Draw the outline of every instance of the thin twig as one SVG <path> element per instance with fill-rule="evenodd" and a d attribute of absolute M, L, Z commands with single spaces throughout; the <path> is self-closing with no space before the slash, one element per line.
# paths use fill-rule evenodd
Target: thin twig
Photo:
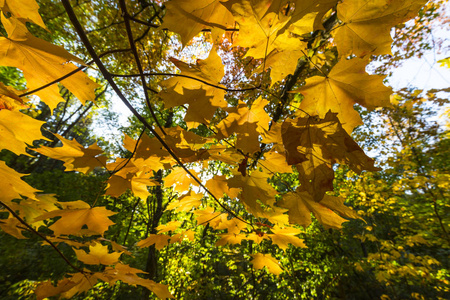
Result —
<path fill-rule="evenodd" d="M 190 76 L 182 74 L 166 73 L 160 73 L 146 72 L 148 73 L 143 73 L 142 75 L 147 76 L 167 76 L 182 77 L 187 78 L 198 81 L 212 87 L 223 90 L 229 92 L 241 92 L 253 90 L 260 89 L 260 87 L 255 87 L 239 89 L 231 89 L 207 82 L 207 81 Z M 142 74 L 109 74 L 113 77 L 125 78 L 134 77 L 140 77 L 141 75 Z"/>

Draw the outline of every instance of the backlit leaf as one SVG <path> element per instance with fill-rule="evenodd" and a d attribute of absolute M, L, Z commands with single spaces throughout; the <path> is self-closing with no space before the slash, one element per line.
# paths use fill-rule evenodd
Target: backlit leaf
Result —
<path fill-rule="evenodd" d="M 266 267 L 269 272 L 273 274 L 277 275 L 281 274 L 282 270 L 279 264 L 278 260 L 277 260 L 269 254 L 265 254 L 257 253 L 257 254 L 250 255 L 254 258 L 250 261 L 255 269 L 260 270 Z"/>
<path fill-rule="evenodd" d="M 23 71 L 29 89 L 35 89 L 66 75 L 76 69 L 76 66 L 67 62 L 72 61 L 82 64 L 83 62 L 63 49 L 31 35 L 24 24 L 12 18 L 6 19 L 3 15 L 1 19 L 8 34 L 8 38 L 0 37 L 0 65 L 15 67 Z M 60 82 L 66 87 L 84 104 L 86 100 L 94 101 L 95 97 L 94 91 L 99 85 L 91 80 L 81 71 Z M 59 90 L 57 85 L 53 85 L 43 90 L 36 93 L 41 99 L 44 102 L 53 110 L 59 102 L 65 101 L 59 94 Z"/>
<path fill-rule="evenodd" d="M 83 234 L 82 227 L 86 225 L 89 231 L 94 234 L 103 235 L 106 230 L 108 230 L 108 227 L 114 224 L 108 217 L 114 215 L 115 213 L 103 207 L 95 207 L 91 208 L 86 202 L 82 208 L 57 210 L 46 213 L 35 219 L 34 221 L 38 221 L 58 217 L 62 217 L 49 227 L 53 231 L 56 236 L 63 235 L 79 235 Z"/>
<path fill-rule="evenodd" d="M 40 127 L 46 122 L 39 121 L 34 119 L 33 118 L 18 111 L 11 111 L 7 109 L 0 109 L 0 133 L 1 137 L 0 142 L 0 149 L 7 149 L 17 154 L 29 155 L 25 150 L 28 145 L 33 145 L 33 140 L 43 139 L 48 140 L 42 136 Z"/>
<path fill-rule="evenodd" d="M 87 253 L 83 250 L 74 249 L 77 259 L 81 261 L 86 264 L 92 265 L 96 265 L 100 264 L 105 265 L 111 265 L 116 263 L 119 259 L 121 253 L 115 252 L 109 253 L 108 247 L 103 245 L 97 242 L 94 246 L 89 246 L 89 253 Z"/>
<path fill-rule="evenodd" d="M 106 167 L 106 157 L 100 154 L 103 154 L 103 150 L 95 144 L 85 148 L 75 140 L 68 140 L 57 134 L 53 134 L 62 142 L 63 146 L 61 147 L 50 147 L 42 146 L 34 150 L 39 153 L 47 156 L 51 158 L 63 161 L 67 171 L 78 171 L 86 174 L 94 170 L 95 167 Z"/>

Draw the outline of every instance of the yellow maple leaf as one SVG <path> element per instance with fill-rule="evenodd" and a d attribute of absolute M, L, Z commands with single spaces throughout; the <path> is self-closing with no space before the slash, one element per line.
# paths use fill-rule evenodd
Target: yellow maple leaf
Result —
<path fill-rule="evenodd" d="M 46 29 L 46 27 L 38 11 L 39 7 L 35 0 L 20 0 L 22 1 L 14 0 L 0 0 L 0 10 L 5 13 L 9 13 L 15 18 L 23 22 L 32 22 Z"/>
<path fill-rule="evenodd" d="M 163 249 L 163 248 L 169 244 L 170 236 L 162 234 L 149 234 L 149 236 L 145 239 L 140 241 L 136 244 L 137 246 L 142 248 L 146 247 L 150 247 L 151 245 L 155 245 L 155 248 L 159 250 Z"/>
<path fill-rule="evenodd" d="M 8 204 L 14 199 L 21 199 L 21 195 L 28 197 L 32 199 L 36 199 L 35 193 L 39 192 L 39 190 L 35 189 L 22 180 L 21 177 L 27 174 L 21 174 L 17 172 L 13 169 L 8 167 L 4 161 L 0 161 L 0 191 L 1 189 L 0 197 L 0 201 L 4 202 Z"/>
<path fill-rule="evenodd" d="M 167 187 L 174 186 L 174 190 L 181 193 L 187 191 L 189 188 L 190 184 L 194 185 L 195 186 L 199 186 L 199 184 L 192 178 L 186 172 L 183 168 L 179 167 L 175 168 L 173 168 L 172 172 L 167 176 L 165 177 L 164 181 L 164 185 Z M 192 170 L 190 170 L 191 173 L 198 178 L 198 175 L 196 171 Z"/>
<path fill-rule="evenodd" d="M 267 236 L 271 239 L 274 244 L 278 245 L 281 249 L 285 250 L 287 249 L 289 244 L 291 244 L 297 247 L 306 247 L 303 242 L 303 240 L 295 236 L 302 233 L 302 230 L 296 228 L 290 227 L 286 227 L 282 228 L 276 225 L 272 228 L 271 227 L 272 234 L 267 234 Z"/>
<path fill-rule="evenodd" d="M 23 224 L 19 222 L 19 220 L 13 217 L 5 219 L 0 219 L 0 228 L 6 233 L 18 239 L 26 239 L 25 235 L 24 237 L 21 231 L 25 230 L 18 227 Z"/>
<path fill-rule="evenodd" d="M 197 225 L 205 225 L 205 227 L 208 223 L 212 228 L 216 228 L 221 221 L 221 215 L 223 215 L 219 212 L 215 212 L 214 208 L 212 207 L 207 207 L 206 209 L 200 210 L 195 210 L 194 213 L 196 216 Z"/>
<path fill-rule="evenodd" d="M 313 200 L 312 196 L 306 192 L 290 192 L 282 196 L 284 198 L 276 203 L 281 207 L 289 209 L 288 213 L 290 222 L 306 227 L 311 224 L 311 214 L 312 212 L 318 221 L 327 228 L 333 228 L 338 229 L 342 228 L 342 223 L 347 221 L 323 205 Z"/>
<path fill-rule="evenodd" d="M 87 231 L 81 231 L 82 227 L 86 225 L 89 231 L 88 233 L 93 234 L 103 235 L 110 225 L 115 224 L 107 217 L 114 215 L 115 213 L 106 209 L 105 207 L 96 207 L 92 208 L 86 203 L 79 201 L 78 203 L 84 203 L 83 205 L 79 205 L 83 208 L 67 209 L 57 210 L 45 213 L 34 220 L 35 221 L 39 221 L 56 217 L 62 217 L 49 227 L 56 236 L 63 235 L 79 235 L 84 233 Z"/>
<path fill-rule="evenodd" d="M 277 259 L 276 259 L 269 254 L 264 254 L 259 253 L 255 254 L 252 254 L 253 259 L 251 261 L 252 264 L 255 269 L 260 270 L 266 267 L 270 273 L 277 275 L 281 274 L 282 270 Z"/>
<path fill-rule="evenodd" d="M 181 71 L 182 77 L 176 76 L 158 83 L 165 88 L 159 95 L 168 106 L 181 105 L 187 104 L 189 107 L 186 113 L 185 120 L 188 124 L 188 128 L 192 128 L 196 127 L 201 123 L 209 123 L 216 109 L 220 107 L 223 108 L 228 106 L 224 99 L 225 91 L 214 86 L 225 87 L 219 83 L 224 75 L 224 68 L 221 58 L 213 47 L 207 59 L 203 60 L 198 60 L 196 65 L 191 65 L 175 59 L 170 59 Z"/>
<path fill-rule="evenodd" d="M 223 246 L 227 244 L 240 244 L 245 237 L 245 235 L 242 235 L 234 233 L 228 233 L 224 234 L 220 234 L 219 236 L 221 238 L 217 241 L 215 245 L 218 246 Z"/>
<path fill-rule="evenodd" d="M 267 235 L 263 234 L 249 233 L 245 238 L 246 240 L 250 240 L 256 242 L 254 243 L 260 244 L 263 240 L 267 240 L 268 239 Z"/>
<path fill-rule="evenodd" d="M 77 69 L 76 65 L 67 62 L 72 61 L 83 64 L 81 60 L 67 52 L 61 47 L 49 43 L 31 35 L 24 24 L 13 18 L 6 19 L 2 14 L 1 19 L 9 37 L 0 37 L 0 64 L 5 66 L 16 67 L 23 71 L 29 89 L 36 89 L 62 77 Z M 86 100 L 95 101 L 95 89 L 100 86 L 91 80 L 84 72 L 77 72 L 68 78 L 60 81 L 68 89 L 84 104 Z M 60 95 L 58 85 L 53 85 L 35 93 L 44 102 L 53 110 L 59 102 L 65 101 Z"/>
<path fill-rule="evenodd" d="M 267 182 L 268 177 L 265 173 L 258 171 L 253 171 L 249 176 L 236 175 L 232 178 L 228 180 L 228 186 L 235 188 L 241 188 L 242 191 L 239 197 L 242 201 L 248 210 L 257 217 L 261 210 L 261 205 L 256 201 L 259 200 L 265 205 L 272 206 L 275 201 L 276 190 Z"/>
<path fill-rule="evenodd" d="M 117 252 L 109 253 L 108 247 L 103 245 L 100 243 L 95 243 L 95 245 L 89 247 L 89 253 L 85 252 L 84 250 L 80 250 L 74 249 L 77 259 L 81 261 L 86 264 L 93 265 L 100 265 L 98 264 L 107 265 L 112 265 L 116 263 L 119 259 L 121 252 Z"/>
<path fill-rule="evenodd" d="M 167 223 L 159 225 L 156 229 L 158 230 L 158 233 L 163 233 L 171 231 L 175 231 L 176 230 L 180 227 L 182 223 L 179 221 L 171 221 Z"/>
<path fill-rule="evenodd" d="M 348 60 L 342 60 L 337 63 L 326 77 L 316 76 L 306 79 L 306 83 L 304 87 L 294 92 L 301 92 L 305 97 L 301 103 L 299 108 L 311 115 L 323 118 L 328 111 L 336 112 L 344 128 L 348 133 L 352 132 L 353 128 L 362 123 L 360 116 L 352 107 L 357 103 L 369 109 L 390 105 L 390 99 L 391 89 L 383 85 L 383 80 L 385 76 L 377 75 L 369 75 L 364 71 L 368 61 L 364 59 L 355 58 Z"/>
<path fill-rule="evenodd" d="M 104 276 L 110 280 L 104 280 L 111 284 L 115 284 L 119 280 L 126 283 L 134 286 L 139 285 L 143 286 L 155 293 L 157 297 L 161 299 L 174 298 L 174 297 L 169 291 L 167 285 L 160 284 L 148 279 L 141 278 L 136 274 L 145 274 L 147 273 L 137 269 L 133 268 L 128 265 L 126 265 L 119 263 L 114 266 L 114 268 L 107 267 L 104 272 Z"/>
<path fill-rule="evenodd" d="M 102 273 L 97 272 L 92 274 L 80 273 L 76 273 L 70 276 L 70 281 L 61 280 L 64 286 L 63 293 L 59 288 L 59 281 L 58 284 L 57 290 L 59 290 L 58 294 L 60 294 L 61 298 L 65 298 L 70 299 L 77 294 L 82 293 L 89 290 L 98 283 L 98 280 L 105 280 L 105 279 Z M 71 282 L 75 283 L 72 286 Z"/>
<path fill-rule="evenodd" d="M 195 232 L 191 230 L 187 230 L 176 234 L 172 236 L 170 240 L 170 244 L 177 243 L 181 243 L 182 241 L 188 239 L 186 240 L 193 241 L 195 238 Z"/>
<path fill-rule="evenodd" d="M 236 107 L 230 108 L 228 109 L 229 115 L 215 126 L 219 130 L 216 136 L 219 140 L 230 136 L 234 133 L 236 133 L 237 137 L 236 147 L 246 153 L 252 153 L 260 151 L 259 135 L 267 130 L 271 119 L 269 115 L 265 112 L 264 107 L 270 102 L 260 97 L 252 103 L 250 108 L 241 100 Z"/>
<path fill-rule="evenodd" d="M 338 49 L 339 55 L 344 57 L 353 54 L 361 57 L 369 54 L 374 55 L 391 54 L 391 47 L 392 39 L 390 33 L 391 28 L 396 25 L 404 22 L 415 16 L 419 10 L 428 0 L 397 0 L 393 1 L 389 0 L 378 0 L 369 2 L 365 0 L 346 0 L 339 3 L 337 7 L 338 18 L 344 23 L 335 30 L 335 40 Z"/>
<path fill-rule="evenodd" d="M 63 147 L 50 147 L 42 146 L 34 150 L 39 153 L 47 156 L 51 158 L 63 161 L 67 171 L 78 171 L 86 174 L 94 170 L 95 167 L 106 167 L 106 156 L 98 156 L 103 153 L 103 150 L 95 144 L 85 148 L 75 140 L 69 140 L 64 138 L 58 134 L 54 134 L 62 143 Z"/>
<path fill-rule="evenodd" d="M 185 212 L 190 211 L 193 207 L 197 208 L 201 203 L 201 199 L 205 196 L 203 194 L 195 193 L 191 191 L 188 192 L 188 193 L 180 197 L 179 197 L 178 201 L 173 202 L 168 205 L 166 209 L 168 210 L 175 209 L 180 212 Z"/>
<path fill-rule="evenodd" d="M 190 0 L 175 0 L 165 3 L 166 9 L 166 14 L 163 21 L 162 28 L 166 28 L 179 34 L 180 34 L 182 43 L 184 46 L 188 42 L 202 30 L 208 28 L 213 28 L 213 33 L 216 38 L 223 33 L 224 29 L 234 25 L 234 19 L 230 12 L 223 6 L 219 0 L 198 0 L 194 1 Z M 179 21 L 183 19 L 183 23 Z"/>
<path fill-rule="evenodd" d="M 0 149 L 7 149 L 18 155 L 22 154 L 30 156 L 25 150 L 28 145 L 33 145 L 33 140 L 42 139 L 49 140 L 41 135 L 41 127 L 45 122 L 36 120 L 18 111 L 12 111 L 5 109 L 0 109 L 0 133 L 1 137 L 0 142 Z"/>
<path fill-rule="evenodd" d="M 337 4 L 338 0 L 274 0 L 271 4 L 267 12 L 273 12 L 287 16 L 290 18 L 287 26 L 289 31 L 298 35 L 302 35 L 323 28 L 322 24 L 322 20 L 325 14 Z M 285 10 L 289 8 L 289 12 Z"/>
<path fill-rule="evenodd" d="M 71 289 L 78 284 L 69 278 L 65 278 L 59 281 L 58 280 L 57 286 L 54 286 L 50 280 L 43 282 L 39 283 L 36 288 L 34 292 L 37 300 L 40 300 L 55 296 L 65 292 Z"/>
<path fill-rule="evenodd" d="M 286 156 L 280 153 L 275 152 L 271 151 L 272 152 L 268 152 L 264 153 L 263 160 L 258 160 L 258 165 L 262 166 L 263 170 L 263 171 L 267 171 L 269 174 L 282 173 L 292 173 L 293 171 L 292 166 L 289 165 L 286 161 Z"/>
<path fill-rule="evenodd" d="M 241 190 L 237 188 L 229 188 L 227 178 L 223 175 L 217 175 L 207 181 L 205 185 L 207 189 L 211 191 L 218 199 L 223 197 L 224 194 L 228 195 L 231 198 L 236 198 Z"/>
<path fill-rule="evenodd" d="M 269 53 L 265 57 L 264 63 L 254 71 L 257 72 L 263 71 L 263 68 L 267 69 L 271 69 L 270 75 L 272 80 L 271 85 L 283 79 L 289 74 L 293 74 L 297 66 L 298 59 L 304 55 L 305 51 L 307 51 L 307 44 L 298 38 L 292 36 L 290 32 L 286 31 L 282 34 L 277 36 L 273 43 L 274 49 Z"/>
<path fill-rule="evenodd" d="M 345 200 L 345 199 L 341 197 L 337 197 L 329 195 L 325 195 L 323 199 L 319 203 L 331 209 L 336 212 L 340 215 L 346 218 L 360 219 L 364 221 L 364 219 L 354 210 L 344 204 Z"/>
<path fill-rule="evenodd" d="M 227 214 L 222 214 L 220 217 L 220 223 L 216 224 L 218 225 L 214 227 L 214 229 L 221 230 L 226 229 L 229 234 L 233 233 L 234 234 L 238 234 L 244 229 L 247 227 L 247 224 L 239 219 L 234 217 L 230 219 L 229 220 Z"/>
<path fill-rule="evenodd" d="M 42 221 L 38 222 L 32 222 L 35 218 L 49 211 L 57 210 L 57 199 L 51 194 L 37 194 L 34 199 L 29 198 L 25 199 L 21 199 L 20 202 L 10 202 L 9 207 L 19 213 L 20 217 L 24 219 L 28 223 L 34 226 L 38 227 L 44 224 Z"/>
<path fill-rule="evenodd" d="M 246 55 L 255 57 L 256 58 L 262 58 L 276 48 L 274 42 L 276 39 L 280 30 L 283 29 L 290 19 L 279 15 L 278 13 L 267 11 L 271 4 L 272 0 L 264 0 L 260 1 L 252 0 L 232 0 L 222 3 L 233 15 L 235 20 L 239 25 L 239 34 L 232 45 L 250 48 Z"/>
<path fill-rule="evenodd" d="M 107 181 L 106 195 L 109 195 L 114 197 L 118 197 L 129 189 L 132 191 L 135 196 L 140 198 L 145 201 L 150 194 L 148 190 L 148 186 L 156 186 L 160 184 L 158 182 L 150 178 L 153 174 L 149 169 L 144 166 L 142 168 L 135 166 L 133 162 L 129 161 L 125 166 L 125 162 L 117 164 L 114 163 L 107 166 L 109 170 L 115 170 L 117 166 L 123 166 L 120 170 L 112 175 Z"/>

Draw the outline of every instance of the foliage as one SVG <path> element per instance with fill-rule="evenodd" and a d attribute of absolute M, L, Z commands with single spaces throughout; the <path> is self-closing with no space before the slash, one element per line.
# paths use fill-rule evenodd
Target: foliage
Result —
<path fill-rule="evenodd" d="M 446 259 L 449 247 L 448 216 L 448 134 L 426 120 L 426 107 L 418 93 L 401 92 L 391 101 L 391 89 L 384 85 L 382 75 L 371 75 L 365 71 L 373 55 L 391 55 L 391 28 L 416 16 L 426 0 L 365 1 L 357 0 L 284 1 L 218 0 L 153 2 L 137 1 L 41 1 L 41 17 L 35 0 L 0 2 L 1 17 L 0 60 L 0 122 L 2 158 L 0 165 L 0 227 L 8 242 L 0 248 L 10 257 L 21 258 L 25 251 L 13 252 L 9 244 L 16 244 L 41 260 L 28 275 L 5 279 L 9 297 L 113 298 L 148 297 L 151 290 L 158 298 L 259 298 L 372 298 L 443 297 L 449 294 Z M 108 94 L 111 90 L 133 115 L 119 147 L 90 134 L 96 106 L 109 108 Z M 356 126 L 363 124 L 360 112 L 369 124 L 380 115 L 389 121 L 383 142 L 395 151 L 387 158 L 383 175 L 367 172 L 380 170 L 351 136 Z M 372 139 L 374 133 L 356 129 L 355 135 L 361 144 Z M 195 57 L 196 40 L 206 49 L 207 57 Z M 28 258 L 11 268 L 11 273 L 29 268 Z M 420 12 L 419 18 L 432 18 L 438 8 L 430 4 L 428 13 Z M 85 59 L 86 63 L 54 43 L 61 43 Z M 430 102 L 443 104 L 446 100 L 429 93 Z M 395 107 L 370 114 L 364 111 L 391 105 Z M 114 115 L 105 113 L 102 120 L 114 125 Z M 65 262 L 53 268 L 49 260 Z M 358 288 L 349 284 L 366 279 Z"/>

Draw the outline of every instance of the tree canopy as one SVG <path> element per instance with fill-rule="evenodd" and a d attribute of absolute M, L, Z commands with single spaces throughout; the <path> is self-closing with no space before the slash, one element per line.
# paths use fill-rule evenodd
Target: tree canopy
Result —
<path fill-rule="evenodd" d="M 46 270 L 15 279 L 4 279 L 9 290 L 18 281 L 28 285 L 21 297 L 105 298 L 150 297 L 194 299 L 216 297 L 224 285 L 231 289 L 223 299 L 250 298 L 300 298 L 372 298 L 445 297 L 449 292 L 447 261 L 450 243 L 448 211 L 448 130 L 426 118 L 447 102 L 444 89 L 424 92 L 408 89 L 393 92 L 384 82 L 388 70 L 399 63 L 397 51 L 409 43 L 425 43 L 423 25 L 441 16 L 444 2 L 417 0 L 301 0 L 245 0 L 99 1 L 1 0 L 0 75 L 0 227 L 7 242 L 0 251 L 12 251 L 12 245 L 20 245 L 42 260 L 36 270 Z M 130 115 L 128 126 L 120 126 L 113 102 L 121 102 Z M 377 163 L 363 151 L 381 145 L 388 150 Z M 367 72 L 370 63 L 377 59 L 386 59 L 385 69 Z M 354 283 L 365 277 L 368 283 L 357 288 L 346 286 L 345 277 Z M 379 122 L 388 124 L 379 135 L 374 130 Z M 393 30 L 397 32 L 392 52 Z"/>

